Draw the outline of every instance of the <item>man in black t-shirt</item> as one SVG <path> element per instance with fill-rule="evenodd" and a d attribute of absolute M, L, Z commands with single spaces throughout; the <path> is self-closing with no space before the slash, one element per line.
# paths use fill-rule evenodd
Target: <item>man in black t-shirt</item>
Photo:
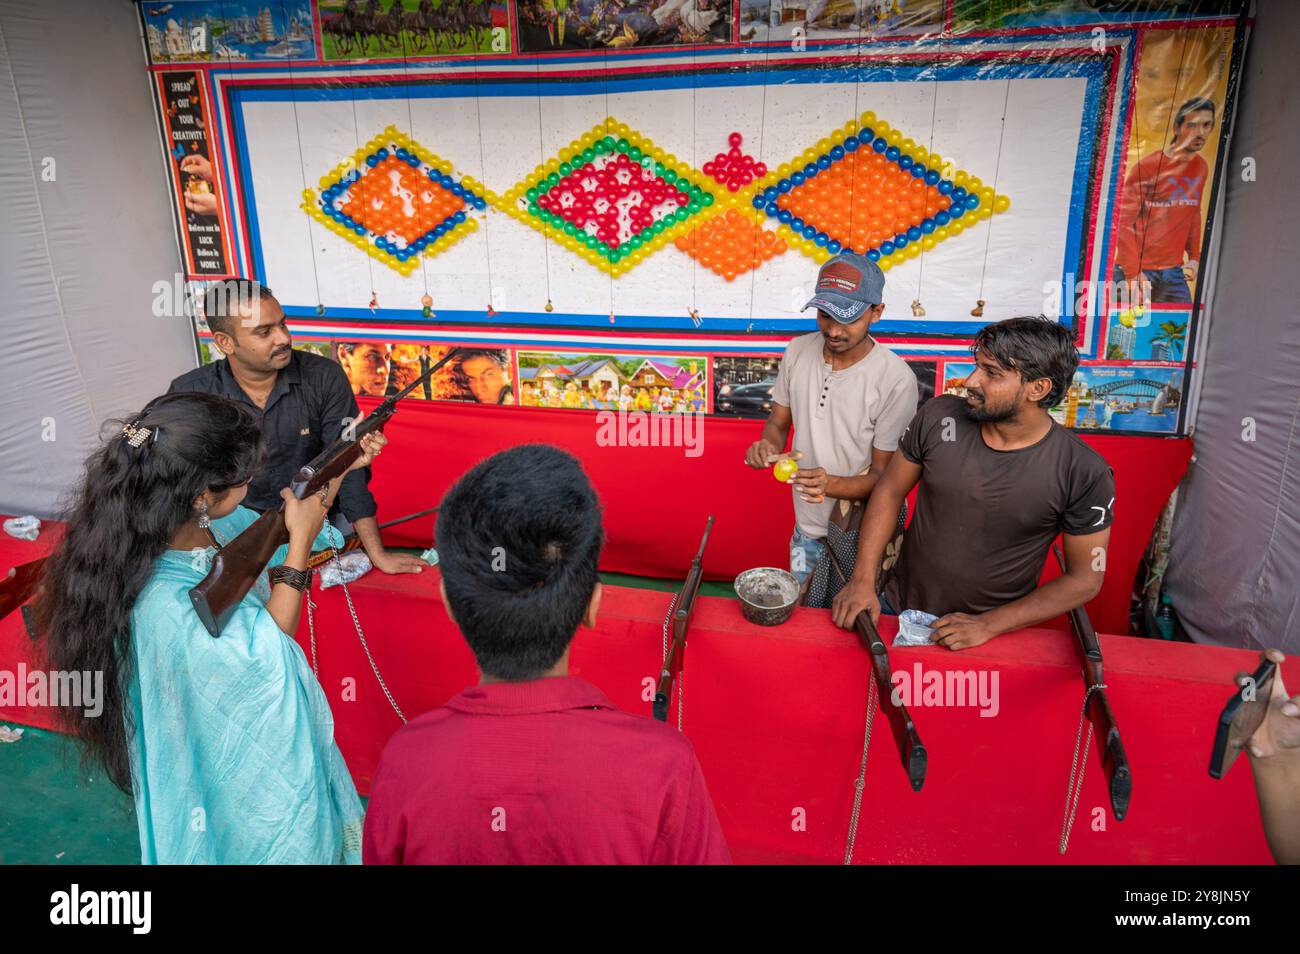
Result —
<path fill-rule="evenodd" d="M 1068 328 L 1043 318 L 1015 318 L 985 327 L 973 342 L 976 370 L 966 379 L 967 398 L 944 395 L 927 402 L 913 419 L 868 502 L 861 527 L 859 556 L 852 579 L 835 599 L 832 612 L 836 624 L 850 629 L 857 613 L 866 608 L 875 620 L 882 611 L 920 610 L 938 616 L 931 639 L 949 649 L 969 649 L 1003 633 L 1054 618 L 1090 600 L 1101 590 L 1114 500 L 1113 473 L 1102 457 L 1048 415 L 1071 383 L 1079 359 Z M 899 558 L 885 573 L 881 593 L 876 586 L 885 546 L 892 539 L 899 506 L 918 481 L 921 485 L 915 517 L 907 529 Z M 1068 570 L 1058 579 L 1037 586 L 1051 543 L 1061 533 Z"/>

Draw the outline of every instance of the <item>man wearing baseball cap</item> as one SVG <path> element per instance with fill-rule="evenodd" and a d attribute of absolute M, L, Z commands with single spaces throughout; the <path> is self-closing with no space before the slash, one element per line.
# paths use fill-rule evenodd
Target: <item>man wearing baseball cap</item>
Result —
<path fill-rule="evenodd" d="M 883 312 L 884 274 L 874 262 L 854 252 L 843 252 L 825 263 L 819 271 L 815 292 L 803 310 L 816 307 L 818 331 L 795 338 L 787 346 L 772 393 L 773 409 L 759 440 L 748 449 L 744 463 L 758 470 L 770 466 L 781 457 L 793 426 L 792 450 L 800 465 L 792 478 L 795 525 L 791 541 L 791 571 L 802 584 L 823 554 L 830 517 L 836 502 L 866 499 L 897 448 L 902 433 L 918 408 L 918 381 L 904 360 L 869 335 L 871 325 Z"/>

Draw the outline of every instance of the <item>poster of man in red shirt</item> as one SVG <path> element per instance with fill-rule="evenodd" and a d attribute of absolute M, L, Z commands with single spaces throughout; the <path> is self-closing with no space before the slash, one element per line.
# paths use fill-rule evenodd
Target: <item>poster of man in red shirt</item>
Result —
<path fill-rule="evenodd" d="M 1217 116 L 1216 106 L 1209 98 L 1197 97 L 1182 103 L 1174 117 L 1171 141 L 1163 148 L 1140 159 L 1128 173 L 1117 210 L 1115 282 L 1148 282 L 1151 303 L 1191 304 L 1192 298 L 1189 283 L 1197 278 L 1200 262 L 1203 225 L 1201 206 L 1211 167 L 1200 154 L 1214 132 Z"/>

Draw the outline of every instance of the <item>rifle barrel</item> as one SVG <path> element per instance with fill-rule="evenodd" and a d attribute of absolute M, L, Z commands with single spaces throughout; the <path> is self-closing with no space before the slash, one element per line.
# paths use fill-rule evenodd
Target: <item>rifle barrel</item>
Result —
<path fill-rule="evenodd" d="M 702 560 L 714 520 L 710 515 L 698 550 L 678 596 L 673 616 L 673 632 L 671 641 L 664 659 L 652 704 L 652 717 L 659 721 L 667 721 L 669 702 L 674 682 L 683 662 L 689 621 L 702 579 Z"/>
<path fill-rule="evenodd" d="M 920 791 L 924 783 L 928 764 L 927 750 L 921 740 L 915 724 L 904 704 L 894 699 L 891 668 L 887 649 L 867 611 L 862 610 L 854 620 L 854 629 L 868 653 L 881 707 L 885 713 L 903 766 L 914 791 Z M 848 582 L 831 545 L 827 542 L 826 551 L 832 566 L 842 585 Z"/>
<path fill-rule="evenodd" d="M 1128 810 L 1132 787 L 1131 771 L 1120 733 L 1110 705 L 1105 686 L 1103 660 L 1098 636 L 1084 607 L 1079 605 L 1068 613 L 1081 666 L 1083 682 L 1088 689 L 1087 714 L 1092 725 L 1097 753 L 1106 777 L 1113 812 L 1117 821 L 1124 819 Z M 1062 573 L 1067 571 L 1061 547 L 1054 543 L 1052 549 Z"/>

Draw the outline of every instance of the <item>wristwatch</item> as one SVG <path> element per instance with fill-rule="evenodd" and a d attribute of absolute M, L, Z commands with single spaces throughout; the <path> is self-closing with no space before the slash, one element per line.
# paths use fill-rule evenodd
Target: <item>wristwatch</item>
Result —
<path fill-rule="evenodd" d="M 302 592 L 306 592 L 310 588 L 313 571 L 309 568 L 305 570 L 298 570 L 284 565 L 280 565 L 270 569 L 269 578 L 273 587 L 279 583 L 284 583 Z"/>

